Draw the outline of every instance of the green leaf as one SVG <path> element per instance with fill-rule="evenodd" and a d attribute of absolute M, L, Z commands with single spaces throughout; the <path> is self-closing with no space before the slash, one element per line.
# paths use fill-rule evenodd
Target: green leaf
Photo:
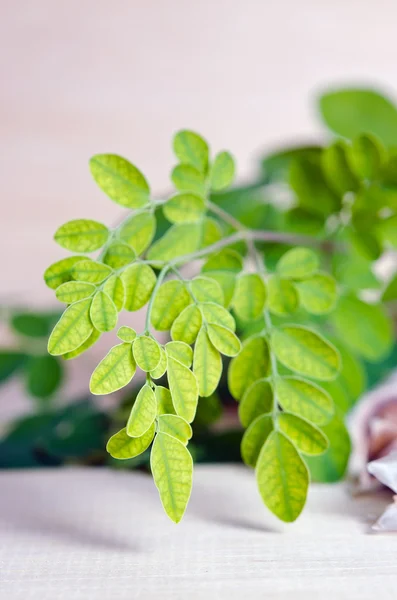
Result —
<path fill-rule="evenodd" d="M 137 396 L 129 417 L 126 428 L 127 435 L 134 437 L 139 437 L 145 434 L 153 424 L 157 414 L 157 402 L 154 392 L 148 384 L 145 384 L 139 392 Z"/>
<path fill-rule="evenodd" d="M 335 407 L 335 411 L 339 411 L 343 414 L 347 413 L 353 406 L 353 402 L 348 393 L 341 378 L 340 374 L 337 379 L 331 382 L 322 382 L 322 386 L 324 390 L 329 394 L 333 401 Z"/>
<path fill-rule="evenodd" d="M 157 434 L 152 448 L 150 462 L 154 480 L 159 492 L 161 501 L 165 511 L 172 521 L 178 523 L 182 518 L 189 500 L 192 488 L 193 470 L 193 463 L 191 455 L 185 446 L 178 440 L 166 433 L 161 432 Z"/>
<path fill-rule="evenodd" d="M 390 281 L 388 283 L 382 295 L 382 301 L 384 302 L 388 302 L 397 300 L 397 275 L 394 275 Z"/>
<path fill-rule="evenodd" d="M 323 151 L 321 159 L 324 173 L 329 186 L 338 194 L 343 195 L 350 191 L 355 191 L 359 188 L 359 183 L 350 168 L 347 158 L 347 147 L 345 143 L 341 141 L 335 142 Z"/>
<path fill-rule="evenodd" d="M 195 376 L 190 369 L 172 357 L 168 356 L 168 369 L 167 374 L 174 407 L 175 407 L 176 413 L 190 423 L 194 418 L 196 412 L 198 399 L 198 384 Z"/>
<path fill-rule="evenodd" d="M 26 360 L 26 356 L 23 353 L 12 350 L 0 349 L 0 383 L 6 380 L 19 370 L 24 364 Z"/>
<path fill-rule="evenodd" d="M 224 355 L 233 357 L 237 355 L 241 349 L 241 345 L 240 341 L 234 333 L 230 330 L 222 326 L 214 324 L 207 324 L 207 330 L 209 338 L 216 349 Z"/>
<path fill-rule="evenodd" d="M 236 324 L 234 319 L 232 315 L 222 306 L 218 304 L 211 302 L 206 302 L 199 305 L 201 312 L 205 321 L 210 324 L 214 324 L 222 326 L 234 332 L 236 329 Z"/>
<path fill-rule="evenodd" d="M 158 366 L 161 357 L 159 344 L 152 338 L 143 335 L 136 338 L 132 344 L 133 356 L 139 368 L 146 372 L 149 372 L 153 370 Z"/>
<path fill-rule="evenodd" d="M 331 311 L 335 306 L 337 298 L 337 288 L 335 280 L 331 276 L 326 273 L 318 273 L 296 284 L 299 294 L 300 301 L 304 309 L 309 312 L 316 315 L 325 314 Z"/>
<path fill-rule="evenodd" d="M 124 428 L 112 436 L 109 440 L 106 447 L 107 452 L 114 458 L 121 460 L 130 459 L 142 454 L 150 445 L 154 438 L 155 432 L 155 424 L 153 423 L 151 427 L 141 436 L 132 438 L 126 434 L 126 428 Z"/>
<path fill-rule="evenodd" d="M 103 262 L 107 265 L 114 269 L 118 269 L 131 263 L 135 260 L 136 257 L 135 252 L 129 245 L 123 242 L 115 241 L 108 248 L 103 258 Z"/>
<path fill-rule="evenodd" d="M 158 419 L 158 431 L 169 435 L 177 439 L 181 442 L 186 446 L 189 440 L 192 436 L 192 429 L 189 423 L 179 416 L 172 414 L 161 414 Z"/>
<path fill-rule="evenodd" d="M 72 271 L 74 266 L 80 261 L 85 260 L 85 256 L 71 256 L 56 262 L 46 269 L 44 274 L 44 278 L 46 285 L 52 289 L 57 289 L 61 284 L 72 280 Z"/>
<path fill-rule="evenodd" d="M 199 392 L 200 396 L 207 397 L 211 395 L 217 389 L 222 372 L 222 360 L 220 354 L 213 345 L 208 336 L 205 328 L 202 328 L 198 335 L 194 350 L 193 369 L 194 374 L 198 382 Z"/>
<path fill-rule="evenodd" d="M 141 255 L 150 245 L 154 237 L 156 229 L 156 219 L 153 213 L 149 212 L 143 212 L 133 216 L 124 223 L 119 232 L 119 238 L 133 248 L 137 256 Z"/>
<path fill-rule="evenodd" d="M 335 254 L 333 258 L 334 274 L 338 281 L 344 284 L 350 289 L 360 291 L 363 289 L 375 288 L 379 287 L 379 283 L 376 277 L 371 270 L 371 262 L 361 256 L 355 255 L 348 256 Z"/>
<path fill-rule="evenodd" d="M 92 323 L 97 330 L 101 332 L 104 332 L 113 330 L 117 323 L 118 315 L 116 306 L 110 297 L 104 291 L 98 291 L 95 295 L 92 301 L 90 311 L 90 316 Z"/>
<path fill-rule="evenodd" d="M 304 235 L 315 235 L 319 234 L 323 231 L 325 223 L 324 221 L 325 217 L 324 215 L 313 214 L 310 210 L 298 206 L 288 210 L 285 214 L 285 224 L 284 226 L 286 231 Z"/>
<path fill-rule="evenodd" d="M 124 284 L 121 278 L 116 275 L 112 275 L 105 283 L 103 287 L 103 291 L 111 298 L 115 305 L 118 311 L 120 311 L 123 309 L 125 300 L 125 289 Z"/>
<path fill-rule="evenodd" d="M 349 435 L 341 417 L 335 416 L 333 420 L 327 425 L 322 428 L 329 441 L 330 446 L 326 452 L 320 456 L 312 457 L 307 457 L 306 461 L 309 467 L 312 479 L 321 482 L 336 482 L 343 478 L 346 472 L 351 450 L 351 444 Z"/>
<path fill-rule="evenodd" d="M 56 296 L 58 300 L 67 304 L 70 304 L 83 299 L 90 297 L 96 291 L 95 285 L 88 283 L 81 282 L 75 281 L 71 281 L 61 284 L 56 290 Z"/>
<path fill-rule="evenodd" d="M 202 237 L 202 225 L 199 223 L 183 223 L 181 224 L 173 225 L 161 238 L 152 245 L 147 254 L 147 258 L 152 261 L 159 260 L 166 262 L 187 254 L 194 252 L 199 248 Z"/>
<path fill-rule="evenodd" d="M 73 252 L 89 253 L 99 249 L 107 242 L 109 235 L 109 231 L 106 226 L 94 220 L 82 219 L 78 219 L 70 221 L 59 227 L 55 234 L 54 238 L 57 243 L 64 248 Z"/>
<path fill-rule="evenodd" d="M 136 331 L 128 326 L 121 326 L 117 332 L 117 336 L 121 341 L 130 343 L 134 341 L 137 335 Z"/>
<path fill-rule="evenodd" d="M 327 381 L 335 379 L 341 367 L 341 362 L 339 353 L 333 345 L 328 342 L 321 336 L 315 332 L 305 327 L 292 325 L 286 325 L 272 331 L 271 338 L 271 346 L 278 360 L 286 367 L 298 373 L 315 379 Z"/>
<path fill-rule="evenodd" d="M 166 218 L 172 223 L 193 223 L 198 222 L 201 220 L 206 209 L 204 200 L 202 197 L 189 193 L 182 193 L 173 197 L 166 202 L 163 207 L 163 211 Z"/>
<path fill-rule="evenodd" d="M 172 170 L 171 178 L 176 188 L 177 189 L 184 192 L 191 192 L 200 196 L 204 196 L 206 192 L 205 183 L 205 179 L 202 173 L 194 167 L 188 164 L 179 164 Z"/>
<path fill-rule="evenodd" d="M 289 376 L 288 377 L 278 378 L 275 381 L 275 390 L 278 402 L 284 410 L 294 413 L 318 425 L 325 425 L 330 421 L 334 413 L 334 406 L 331 396 L 323 389 L 320 386 L 301 378 Z"/>
<path fill-rule="evenodd" d="M 294 446 L 281 432 L 275 431 L 270 434 L 260 453 L 256 467 L 256 475 L 257 483 L 263 502 L 281 521 L 290 522 L 296 520 L 305 505 L 309 481 L 309 475 L 307 467 Z"/>
<path fill-rule="evenodd" d="M 369 135 L 365 134 L 354 138 L 352 145 L 348 150 L 347 158 L 353 171 L 360 179 L 369 180 L 373 180 L 377 178 L 381 169 L 384 157 L 384 149 L 376 138 Z"/>
<path fill-rule="evenodd" d="M 313 425 L 306 420 L 291 413 L 285 412 L 278 415 L 278 423 L 280 431 L 284 433 L 296 446 L 302 453 L 310 455 L 316 455 L 324 453 L 327 449 L 329 445 L 327 437 L 322 432 L 319 428 Z"/>
<path fill-rule="evenodd" d="M 191 302 L 191 298 L 184 282 L 177 280 L 170 280 L 161 285 L 157 292 L 153 303 L 151 315 L 151 322 L 154 328 L 159 331 L 169 331 L 175 319 L 180 315 L 184 308 L 188 306 Z"/>
<path fill-rule="evenodd" d="M 273 391 L 269 382 L 263 379 L 255 382 L 246 390 L 239 404 L 238 410 L 239 418 L 243 427 L 247 427 L 260 415 L 271 412 L 273 408 Z"/>
<path fill-rule="evenodd" d="M 236 278 L 235 274 L 228 272 L 212 272 L 208 274 L 211 279 L 218 283 L 222 290 L 224 299 L 223 305 L 226 307 L 229 307 L 233 297 L 235 289 Z"/>
<path fill-rule="evenodd" d="M 200 397 L 197 412 L 195 418 L 195 425 L 199 428 L 207 427 L 217 422 L 221 417 L 223 413 L 223 407 L 220 399 L 218 395 L 215 393 L 207 397 Z M 223 449 L 227 452 L 226 448 Z"/>
<path fill-rule="evenodd" d="M 264 157 L 262 161 L 262 167 L 265 178 L 271 182 L 281 182 L 285 183 L 287 181 L 289 170 L 293 161 L 297 159 L 318 159 L 323 149 L 321 146 L 299 146 L 277 149 Z"/>
<path fill-rule="evenodd" d="M 397 248 L 397 214 L 384 219 L 379 222 L 376 228 L 377 233 L 380 238 L 384 243 L 388 244 L 394 248 Z"/>
<path fill-rule="evenodd" d="M 173 322 L 171 330 L 171 336 L 174 341 L 182 341 L 188 344 L 193 344 L 196 339 L 202 324 L 202 316 L 199 308 L 195 305 L 190 305 L 185 308 Z"/>
<path fill-rule="evenodd" d="M 129 208 L 138 208 L 146 204 L 149 200 L 150 188 L 145 178 L 139 170 L 127 160 L 119 156 L 110 154 L 95 155 L 90 161 L 90 168 L 92 175 L 99 186 L 111 199 L 120 205 Z"/>
<path fill-rule="evenodd" d="M 102 263 L 98 262 L 88 259 L 77 262 L 72 270 L 72 275 L 75 280 L 80 281 L 98 284 L 102 282 L 110 275 L 112 271 L 110 267 Z"/>
<path fill-rule="evenodd" d="M 379 258 L 382 252 L 381 244 L 377 237 L 374 233 L 366 231 L 351 231 L 347 230 L 348 234 L 348 239 L 351 245 L 352 251 L 356 254 L 371 262 Z"/>
<path fill-rule="evenodd" d="M 185 343 L 181 341 L 174 341 L 168 342 L 165 346 L 165 350 L 168 356 L 170 356 L 177 360 L 189 368 L 192 364 L 193 358 L 193 352 L 191 347 Z"/>
<path fill-rule="evenodd" d="M 211 189 L 215 191 L 220 191 L 230 186 L 233 181 L 235 174 L 235 163 L 233 157 L 229 152 L 224 151 L 217 154 L 212 165 L 210 175 Z"/>
<path fill-rule="evenodd" d="M 240 354 L 231 360 L 228 373 L 228 387 L 233 397 L 238 400 L 241 399 L 246 390 L 251 384 L 267 375 L 269 367 L 269 352 L 267 343 L 265 338 L 261 336 L 256 336 L 249 339 L 244 343 Z"/>
<path fill-rule="evenodd" d="M 363 133 L 369 133 L 375 135 L 387 146 L 394 146 L 397 138 L 397 110 L 390 100 L 373 90 L 369 89 L 343 89 L 333 90 L 322 95 L 319 100 L 319 106 L 322 117 L 328 127 L 338 135 L 351 139 Z"/>
<path fill-rule="evenodd" d="M 19 312 L 12 315 L 10 324 L 14 331 L 18 334 L 34 338 L 46 337 L 50 333 L 53 323 L 45 315 L 28 312 Z"/>
<path fill-rule="evenodd" d="M 206 216 L 203 220 L 201 230 L 201 249 L 214 244 L 220 240 L 223 236 L 223 231 L 218 221 L 214 219 Z"/>
<path fill-rule="evenodd" d="M 173 405 L 172 398 L 170 391 L 166 388 L 162 386 L 156 386 L 155 390 L 155 394 L 157 402 L 158 408 L 157 410 L 159 415 L 164 414 L 175 414 L 175 410 Z"/>
<path fill-rule="evenodd" d="M 243 267 L 243 260 L 240 254 L 232 249 L 226 248 L 211 255 L 202 267 L 202 272 L 207 273 L 225 271 L 236 273 L 240 272 Z"/>
<path fill-rule="evenodd" d="M 380 360 L 384 357 L 391 351 L 393 339 L 393 333 L 391 321 L 382 305 L 370 305 L 351 295 L 340 298 L 335 311 L 330 316 L 331 321 L 338 336 L 355 352 L 360 356 L 371 362 L 376 362 Z"/>
<path fill-rule="evenodd" d="M 299 302 L 299 298 L 295 287 L 290 280 L 275 276 L 271 276 L 267 282 L 267 304 L 269 311 L 274 314 L 282 316 L 290 314 L 297 310 Z"/>
<path fill-rule="evenodd" d="M 95 329 L 94 328 L 91 334 L 84 343 L 74 350 L 66 353 L 62 355 L 62 359 L 69 360 L 74 359 L 82 354 L 90 348 L 97 342 L 102 333 Z"/>
<path fill-rule="evenodd" d="M 199 276 L 190 281 L 190 287 L 194 296 L 195 300 L 198 302 L 214 302 L 218 304 L 222 305 L 224 301 L 224 298 L 222 290 L 220 286 L 217 282 L 212 279 L 208 277 Z"/>
<path fill-rule="evenodd" d="M 201 136 L 194 132 L 186 130 L 181 130 L 175 136 L 173 142 L 173 149 L 177 158 L 181 163 L 193 166 L 200 172 L 205 173 L 207 169 L 209 151 L 208 146 L 204 139 Z"/>
<path fill-rule="evenodd" d="M 40 356 L 31 356 L 27 364 L 26 375 L 26 387 L 29 394 L 37 398 L 46 399 L 53 395 L 60 386 L 63 378 L 63 369 L 58 359 L 50 355 L 44 355 Z"/>
<path fill-rule="evenodd" d="M 324 218 L 340 209 L 340 199 L 336 193 L 328 186 L 323 173 L 319 159 L 301 159 L 293 162 L 290 169 L 289 183 L 296 195 L 299 203 L 299 207 L 314 214 Z"/>
<path fill-rule="evenodd" d="M 358 400 L 365 390 L 367 385 L 367 381 L 366 372 L 363 365 L 356 355 L 351 352 L 349 348 L 338 339 L 331 339 L 331 340 L 340 352 L 342 360 L 342 369 L 338 378 L 344 389 L 350 398 L 350 407 Z"/>
<path fill-rule="evenodd" d="M 241 444 L 241 455 L 243 460 L 246 465 L 255 468 L 259 456 L 263 446 L 273 429 L 273 423 L 272 418 L 268 415 L 260 415 L 249 426 L 243 436 Z"/>
<path fill-rule="evenodd" d="M 160 360 L 156 368 L 150 371 L 150 374 L 153 379 L 160 379 L 165 373 L 167 369 L 167 355 L 165 351 L 161 346 L 160 348 Z"/>
<path fill-rule="evenodd" d="M 143 307 L 148 301 L 151 295 L 156 282 L 156 277 L 154 271 L 149 265 L 141 263 L 136 263 L 126 268 L 121 277 L 125 288 L 125 299 L 124 308 L 128 311 L 136 311 Z"/>
<path fill-rule="evenodd" d="M 132 354 L 130 343 L 122 343 L 113 347 L 95 369 L 90 380 L 90 390 L 92 394 L 99 395 L 108 394 L 118 390 L 126 386 L 132 379 L 136 371 L 136 364 Z"/>
<path fill-rule="evenodd" d="M 76 349 L 86 341 L 93 331 L 93 326 L 90 319 L 89 310 L 90 312 L 91 299 L 85 299 L 70 305 L 64 312 L 52 332 L 48 342 L 48 352 L 53 355 L 61 355 Z"/>
<path fill-rule="evenodd" d="M 266 297 L 266 289 L 262 278 L 257 274 L 245 274 L 238 277 L 235 291 L 232 303 L 234 309 L 236 313 L 242 320 L 249 321 L 257 319 L 262 313 L 265 305 Z"/>
<path fill-rule="evenodd" d="M 319 260 L 317 254 L 308 248 L 298 247 L 286 252 L 280 259 L 277 264 L 277 273 L 282 277 L 294 279 L 304 279 L 313 275 L 319 269 Z"/>

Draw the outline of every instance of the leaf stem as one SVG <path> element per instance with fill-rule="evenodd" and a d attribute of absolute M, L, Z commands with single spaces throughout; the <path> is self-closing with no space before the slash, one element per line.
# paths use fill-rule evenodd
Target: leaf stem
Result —
<path fill-rule="evenodd" d="M 245 231 L 249 229 L 245 226 L 238 220 L 229 213 L 211 201 L 209 199 L 207 202 L 207 206 L 210 211 L 220 217 L 224 222 L 228 224 L 235 229 L 239 231 Z"/>
<path fill-rule="evenodd" d="M 265 329 L 268 339 L 268 344 L 270 363 L 271 372 L 269 376 L 269 380 L 272 385 L 273 393 L 273 403 L 272 416 L 275 428 L 277 425 L 277 419 L 279 412 L 274 383 L 278 376 L 278 372 L 277 359 L 271 348 L 270 339 L 271 333 L 273 326 L 269 309 L 265 305 L 263 313 L 265 324 Z M 249 245 L 250 252 L 253 258 L 259 275 L 265 283 L 266 270 L 265 265 L 256 248 L 252 240 Z"/>

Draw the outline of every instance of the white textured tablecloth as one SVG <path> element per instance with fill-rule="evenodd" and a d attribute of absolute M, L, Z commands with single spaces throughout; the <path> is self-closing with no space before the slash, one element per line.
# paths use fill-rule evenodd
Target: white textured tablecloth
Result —
<path fill-rule="evenodd" d="M 386 497 L 351 499 L 345 485 L 312 487 L 306 511 L 295 524 L 283 526 L 264 509 L 256 490 L 253 473 L 240 467 L 198 466 L 195 473 L 194 489 L 188 511 L 182 523 L 176 526 L 164 516 L 152 479 L 144 474 L 90 469 L 0 472 L 0 598 L 10 600 L 94 600 L 152 598 L 167 600 L 213 598 L 242 599 L 281 598 L 335 600 L 395 599 L 397 595 L 397 535 L 371 533 L 370 524 L 383 509 L 387 501 Z"/>

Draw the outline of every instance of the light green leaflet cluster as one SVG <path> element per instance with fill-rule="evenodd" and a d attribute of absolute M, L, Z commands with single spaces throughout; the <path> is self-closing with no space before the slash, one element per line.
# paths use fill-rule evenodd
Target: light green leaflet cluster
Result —
<path fill-rule="evenodd" d="M 223 357 L 232 357 L 227 375 L 230 392 L 238 402 L 241 423 L 246 429 L 241 446 L 243 461 L 256 469 L 258 488 L 265 504 L 284 522 L 296 519 L 305 504 L 309 478 L 310 457 L 327 454 L 330 439 L 349 442 L 340 410 L 334 408 L 332 385 L 345 375 L 339 350 L 332 342 L 323 318 L 335 308 L 339 291 L 333 277 L 324 271 L 323 241 L 318 239 L 319 252 L 299 245 L 284 252 L 271 272 L 265 265 L 263 251 L 255 244 L 267 241 L 266 232 L 248 229 L 212 201 L 213 195 L 228 187 L 234 179 L 234 160 L 228 152 L 221 152 L 211 159 L 207 143 L 196 132 L 182 131 L 175 135 L 173 147 L 178 162 L 170 177 L 177 191 L 163 202 L 153 201 L 146 179 L 136 167 L 117 155 L 96 155 L 90 162 L 91 173 L 102 190 L 114 201 L 132 212 L 113 230 L 94 220 L 80 219 L 63 224 L 55 234 L 55 241 L 74 254 L 48 267 L 44 281 L 67 306 L 49 339 L 48 352 L 71 360 L 89 349 L 103 333 L 116 330 L 120 311 L 136 312 L 147 305 L 145 328 L 141 334 L 125 325 L 117 329 L 118 341 L 92 373 L 90 389 L 93 394 L 108 394 L 128 386 L 138 369 L 144 374 L 143 384 L 135 400 L 125 428 L 111 436 L 106 449 L 116 459 L 130 459 L 150 449 L 151 468 L 165 511 L 174 522 L 181 521 L 192 489 L 193 463 L 188 447 L 199 398 L 211 396 L 218 388 L 223 368 Z M 325 159 L 331 173 L 340 166 L 339 149 Z M 362 304 L 362 313 L 373 308 L 345 292 L 340 302 Z M 160 235 L 157 230 L 161 210 L 169 225 Z M 160 343 L 154 332 L 169 332 L 171 341 Z M 344 329 L 343 317 L 338 311 L 333 329 Z M 341 219 L 348 205 L 342 204 L 335 212 Z M 188 277 L 180 270 L 188 264 L 193 275 Z M 358 166 L 366 173 L 369 167 L 363 158 Z M 320 319 L 318 327 L 306 326 L 313 319 Z M 356 366 L 347 351 L 347 364 Z M 86 255 L 97 252 L 95 259 Z M 340 469 L 334 456 L 335 470 Z"/>

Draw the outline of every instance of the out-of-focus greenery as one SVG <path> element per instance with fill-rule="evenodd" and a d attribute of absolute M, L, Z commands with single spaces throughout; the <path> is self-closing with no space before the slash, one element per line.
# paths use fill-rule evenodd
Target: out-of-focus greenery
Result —
<path fill-rule="evenodd" d="M 0 442 L 0 468 L 47 466 L 69 463 L 92 464 L 109 464 L 117 468 L 148 467 L 149 453 L 123 462 L 113 460 L 105 451 L 106 439 L 123 425 L 134 401 L 134 389 L 121 399 L 119 406 L 107 413 L 99 409 L 91 397 L 76 400 L 63 398 L 62 387 L 67 373 L 63 359 L 48 355 L 46 349 L 48 336 L 59 315 L 54 313 L 14 311 L 8 313 L 7 322 L 14 335 L 14 344 L 0 350 L 0 384 L 7 383 L 12 377 L 21 380 L 31 403 L 30 414 L 12 423 L 2 424 L 2 438 Z M 385 151 L 389 157 L 383 163 L 381 176 L 368 177 L 375 181 L 363 193 L 373 201 L 356 207 L 353 219 L 357 235 L 352 256 L 334 255 L 332 270 L 339 283 L 348 282 L 349 289 L 369 289 L 380 296 L 382 285 L 373 274 L 371 263 L 381 253 L 374 233 L 375 213 L 397 205 L 397 110 L 393 103 L 374 90 L 350 89 L 337 89 L 324 93 L 319 99 L 318 108 L 323 121 L 332 135 L 351 140 L 362 134 L 371 134 L 372 138 L 363 138 L 362 159 L 355 162 L 356 171 L 366 174 Z M 324 225 L 324 207 L 332 206 L 336 193 L 340 193 L 345 183 L 339 152 L 325 154 L 323 144 L 282 148 L 263 157 L 253 181 L 227 192 L 214 194 L 210 199 L 249 228 L 272 230 L 315 236 Z M 236 407 L 223 381 L 216 395 L 200 400 L 198 413 L 194 423 L 194 437 L 190 447 L 196 461 L 239 461 L 242 432 L 238 424 Z M 325 385 L 342 413 L 348 412 L 363 391 L 385 376 L 395 365 L 396 351 L 377 362 L 371 362 L 371 341 L 369 339 L 366 360 L 352 360 L 337 380 Z M 316 479 L 329 481 L 339 478 L 345 470 L 350 443 L 342 439 L 337 451 L 343 455 L 336 470 L 328 458 L 313 459 L 312 474 Z M 279 243 L 266 247 L 267 264 L 271 267 L 288 247 Z M 392 247 L 397 247 L 397 221 L 388 226 L 382 223 L 384 237 Z M 397 298 L 397 286 L 392 280 L 384 293 L 384 299 L 391 307 Z M 371 319 L 363 312 L 362 319 L 363 333 L 358 332 L 356 346 L 360 349 Z M 343 314 L 363 309 L 362 305 L 353 302 Z M 334 325 L 343 331 L 347 319 L 340 318 Z M 161 237 L 168 225 L 164 218 L 164 227 L 158 227 L 157 235 Z M 247 335 L 255 330 L 255 323 L 251 323 Z M 0 397 L 6 394 L 6 387 L 1 387 Z M 332 438 L 332 424 L 326 435 Z M 338 344 L 340 351 L 345 354 L 343 345 Z"/>

